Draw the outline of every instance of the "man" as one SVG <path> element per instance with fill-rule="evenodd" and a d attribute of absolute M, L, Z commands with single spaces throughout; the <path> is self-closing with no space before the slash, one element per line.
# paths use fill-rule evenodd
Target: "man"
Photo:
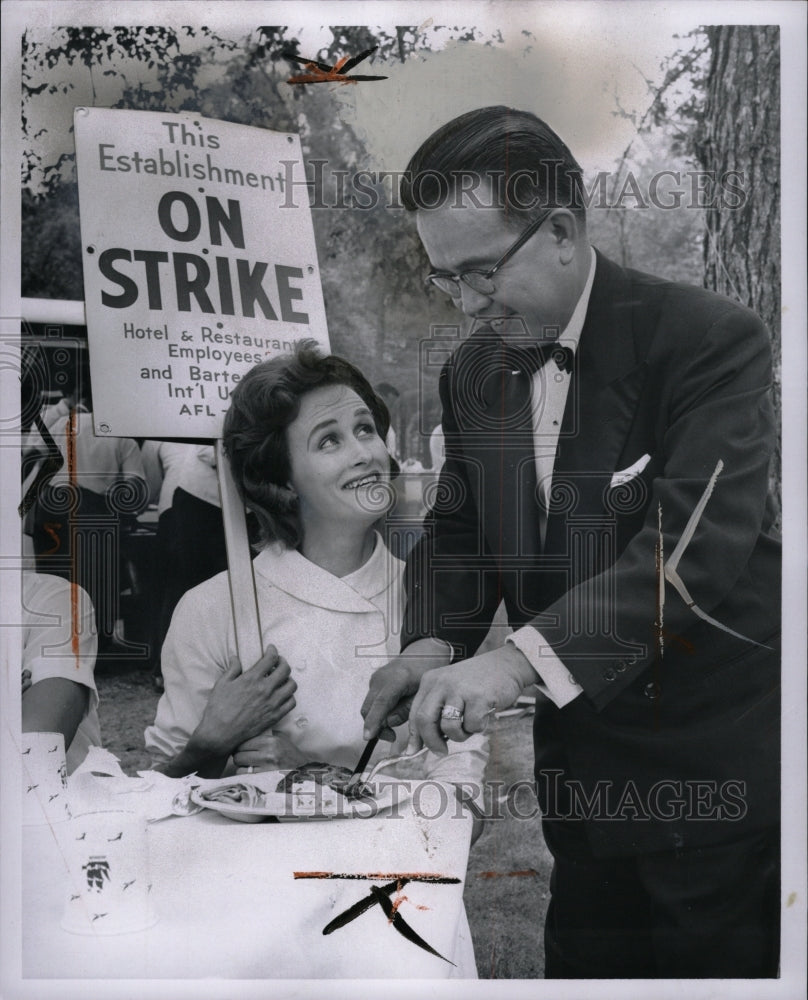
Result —
<path fill-rule="evenodd" d="M 772 530 L 776 512 L 768 495 L 768 471 L 775 435 L 770 396 L 770 338 L 756 315 L 718 295 L 620 268 L 589 246 L 579 167 L 561 139 L 532 114 L 494 106 L 462 115 L 435 132 L 412 157 L 402 193 L 433 267 L 430 277 L 475 324 L 446 365 L 439 379 L 446 453 L 438 502 L 408 563 L 404 653 L 374 675 L 363 710 L 368 736 L 400 721 L 410 707 L 411 748 L 483 730 L 492 711 L 512 704 L 527 684 L 540 688 L 534 730 L 535 770 L 545 838 L 554 859 L 545 941 L 547 977 L 760 977 L 777 975 L 780 549 Z M 515 631 L 501 649 L 474 656 L 502 598 Z"/>

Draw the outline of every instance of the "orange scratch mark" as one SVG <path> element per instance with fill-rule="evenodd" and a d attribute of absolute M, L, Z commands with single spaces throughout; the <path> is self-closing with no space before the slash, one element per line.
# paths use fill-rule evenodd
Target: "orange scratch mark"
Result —
<path fill-rule="evenodd" d="M 57 532 L 62 526 L 61 522 L 43 522 L 43 528 L 44 530 L 54 542 L 53 548 L 47 550 L 42 554 L 47 555 L 52 555 L 59 551 L 61 545 L 61 541 Z"/>
<path fill-rule="evenodd" d="M 76 662 L 76 670 L 80 669 L 79 650 L 79 594 L 77 582 L 77 569 L 76 565 L 77 549 L 76 539 L 71 537 L 70 601 L 71 607 L 71 646 Z M 75 425 L 75 410 L 71 407 L 66 426 L 66 444 L 68 480 L 72 491 L 76 484 Z M 73 518 L 73 512 L 72 507 L 68 515 L 70 523 L 68 529 L 72 537 L 74 531 Z"/>
<path fill-rule="evenodd" d="M 418 911 L 427 911 L 431 909 L 430 907 L 422 904 L 414 904 L 407 895 L 403 893 L 401 885 L 396 891 L 396 895 L 392 902 L 393 906 L 388 922 L 392 923 L 395 915 L 402 903 L 406 901 L 415 907 Z"/>
<path fill-rule="evenodd" d="M 305 872 L 295 871 L 292 876 L 296 879 L 329 879 L 382 880 L 387 881 L 402 880 L 456 884 L 460 882 L 460 878 L 427 872 L 384 872 L 352 873 L 320 871 Z"/>
<path fill-rule="evenodd" d="M 486 878 L 509 877 L 538 877 L 539 872 L 534 869 L 527 869 L 525 870 L 516 870 L 508 872 L 485 871 L 478 873 L 478 877 Z"/>
<path fill-rule="evenodd" d="M 665 587 L 664 564 L 664 538 L 662 526 L 662 507 L 660 502 L 658 508 L 658 533 L 655 548 L 655 566 L 657 586 L 656 619 L 655 626 L 656 648 L 656 656 L 661 661 L 664 655 L 664 609 Z"/>
<path fill-rule="evenodd" d="M 695 651 L 696 648 L 693 642 L 677 634 L 672 632 L 664 628 L 660 631 L 664 637 L 679 644 L 687 653 L 692 655 Z"/>
<path fill-rule="evenodd" d="M 392 910 L 388 918 L 388 923 L 392 923 L 399 908 L 404 901 L 409 901 L 407 896 L 399 890 L 392 902 Z"/>

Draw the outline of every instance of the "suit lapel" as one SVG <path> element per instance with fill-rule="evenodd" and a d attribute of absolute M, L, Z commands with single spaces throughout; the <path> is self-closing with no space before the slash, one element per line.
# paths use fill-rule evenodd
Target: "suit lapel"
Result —
<path fill-rule="evenodd" d="M 637 331 L 655 322 L 647 306 L 624 270 L 597 252 L 597 266 L 587 313 L 576 353 L 575 367 L 566 404 L 553 475 L 553 494 L 544 548 L 546 555 L 566 551 L 568 519 L 602 518 L 608 509 L 603 501 L 627 438 L 648 368 L 637 352 Z M 457 414 L 463 436 L 463 449 L 469 462 L 469 475 L 490 550 L 507 561 L 510 555 L 524 562 L 540 555 L 539 516 L 535 494 L 535 467 L 525 459 L 533 445 L 512 432 L 503 436 L 498 398 L 480 391 L 490 358 L 491 340 L 471 337 L 455 375 L 455 400 L 464 399 Z M 522 462 L 519 479 L 523 486 L 512 495 L 503 488 L 504 466 Z"/>
<path fill-rule="evenodd" d="M 639 302 L 625 271 L 598 253 L 596 272 L 586 318 L 579 342 L 574 372 L 566 405 L 554 469 L 553 486 L 556 502 L 552 505 L 545 548 L 548 553 L 563 551 L 566 545 L 568 519 L 602 516 L 605 510 L 604 499 L 620 456 L 635 413 L 637 401 L 646 377 L 647 365 L 637 356 L 635 330 Z"/>
<path fill-rule="evenodd" d="M 475 490 L 488 547 L 501 563 L 537 555 L 541 547 L 535 495 L 536 478 L 532 431 L 528 396 L 525 419 L 521 427 L 503 425 L 503 398 L 506 392 L 505 382 L 515 376 L 492 361 L 500 343 L 498 338 L 481 336 L 466 352 L 463 363 L 458 369 L 456 401 L 461 398 L 469 402 L 457 415 L 464 428 L 464 451 L 470 462 L 469 476 Z"/>

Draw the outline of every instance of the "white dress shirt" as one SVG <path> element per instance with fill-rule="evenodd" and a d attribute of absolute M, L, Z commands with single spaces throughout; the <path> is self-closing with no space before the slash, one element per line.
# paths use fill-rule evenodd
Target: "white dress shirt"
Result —
<path fill-rule="evenodd" d="M 541 537 L 544 542 L 556 451 L 572 374 L 560 370 L 551 362 L 533 375 L 531 396 L 536 470 L 539 495 L 543 499 L 545 507 L 540 516 Z M 506 641 L 513 643 L 528 659 L 540 679 L 538 688 L 559 707 L 563 707 L 581 693 L 582 689 L 538 630 L 530 624 L 515 631 Z M 596 268 L 596 257 L 590 246 L 590 266 L 587 281 L 570 320 L 557 341 L 576 353 L 587 310 Z"/>
<path fill-rule="evenodd" d="M 209 445 L 191 446 L 182 465 L 179 470 L 176 487 L 182 489 L 196 498 L 216 507 L 221 507 L 215 455 L 213 447 Z"/>

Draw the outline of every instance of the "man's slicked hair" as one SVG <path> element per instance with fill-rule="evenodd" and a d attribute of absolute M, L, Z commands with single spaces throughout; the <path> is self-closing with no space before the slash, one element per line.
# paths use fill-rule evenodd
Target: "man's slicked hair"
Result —
<path fill-rule="evenodd" d="M 568 208 L 583 222 L 585 218 L 582 170 L 566 145 L 548 125 L 532 113 L 501 106 L 491 106 L 465 113 L 439 128 L 422 144 L 410 160 L 401 183 L 401 201 L 408 211 L 435 209 L 458 198 L 461 191 L 473 191 L 480 178 L 490 183 L 494 206 L 523 221 L 534 218 L 546 207 Z"/>

